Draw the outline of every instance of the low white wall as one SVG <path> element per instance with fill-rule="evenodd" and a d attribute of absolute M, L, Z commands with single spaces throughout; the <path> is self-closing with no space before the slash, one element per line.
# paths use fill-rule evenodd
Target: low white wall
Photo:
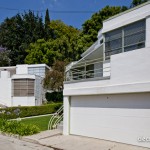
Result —
<path fill-rule="evenodd" d="M 11 103 L 11 78 L 8 77 L 10 76 L 8 71 L 1 71 L 0 74 L 1 72 L 0 81 L 0 104 L 8 106 L 9 106 L 13 105 Z"/>
<path fill-rule="evenodd" d="M 12 105 L 15 106 L 35 106 L 35 97 L 13 97 L 12 100 Z"/>
<path fill-rule="evenodd" d="M 28 74 L 28 65 L 17 65 L 16 68 L 16 74 Z"/>

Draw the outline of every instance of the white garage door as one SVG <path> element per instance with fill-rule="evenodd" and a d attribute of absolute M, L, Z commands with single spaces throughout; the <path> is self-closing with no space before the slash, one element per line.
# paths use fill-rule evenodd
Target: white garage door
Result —
<path fill-rule="evenodd" d="M 70 133 L 75 135 L 79 135 L 97 138 L 126 143 L 130 144 L 143 146 L 150 147 L 150 142 L 139 142 L 137 138 L 146 137 L 150 137 L 150 93 L 145 93 L 141 94 L 129 94 L 111 95 L 107 95 L 85 96 L 79 96 L 71 97 L 70 120 Z"/>

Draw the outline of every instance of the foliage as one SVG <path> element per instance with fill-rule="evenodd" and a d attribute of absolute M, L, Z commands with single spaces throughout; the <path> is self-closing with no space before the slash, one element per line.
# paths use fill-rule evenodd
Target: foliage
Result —
<path fill-rule="evenodd" d="M 149 0 L 133 0 L 131 4 L 131 7 L 134 7 L 139 5 L 148 1 Z"/>
<path fill-rule="evenodd" d="M 45 18 L 45 23 L 39 15 L 31 11 L 20 14 L 19 13 L 13 17 L 5 19 L 0 25 L 0 46 L 5 47 L 10 51 L 9 58 L 11 61 L 11 65 L 21 64 L 26 63 L 30 64 L 45 63 L 50 66 L 57 60 L 68 62 L 74 61 L 79 59 L 81 54 L 90 46 L 97 40 L 97 33 L 102 27 L 104 19 L 105 20 L 112 16 L 124 11 L 129 8 L 125 6 L 120 7 L 120 6 L 107 6 L 94 14 L 93 14 L 91 18 L 83 23 L 81 31 L 65 24 L 59 20 L 50 20 L 49 12 L 47 8 Z M 133 0 L 131 6 L 134 7 L 149 0 Z"/>
<path fill-rule="evenodd" d="M 48 71 L 44 80 L 44 87 L 47 89 L 55 91 L 62 91 L 63 87 L 64 76 L 65 66 L 66 63 L 62 61 L 55 61 L 53 65 L 52 70 Z"/>
<path fill-rule="evenodd" d="M 9 57 L 10 51 L 0 47 L 0 67 L 5 66 L 9 66 L 10 65 L 10 61 L 11 61 Z"/>
<path fill-rule="evenodd" d="M 78 35 L 79 35 L 79 31 L 76 29 L 72 27 L 66 25 L 62 22 L 57 20 L 55 21 L 51 21 L 50 26 L 50 31 L 52 32 L 51 36 L 54 38 L 52 38 L 47 41 L 43 39 L 40 39 L 35 42 L 36 43 L 31 43 L 27 50 L 25 51 L 29 54 L 26 56 L 25 63 L 29 64 L 38 63 L 45 63 L 50 66 L 57 60 L 64 61 L 71 61 L 77 59 L 77 57 L 75 57 L 79 54 L 75 49 L 75 47 Z"/>
<path fill-rule="evenodd" d="M 2 24 L 1 22 L 0 29 L 0 45 L 7 48 L 8 49 L 12 51 L 10 53 L 11 65 L 21 64 L 24 63 L 24 60 L 26 56 L 26 52 L 25 50 L 31 42 L 34 42 L 41 38 L 43 38 L 45 34 L 44 27 L 42 20 L 42 17 L 39 17 L 37 13 L 35 16 L 34 12 L 30 11 L 28 12 L 23 13 L 25 14 L 18 14 L 15 16 L 11 18 L 6 18 Z"/>
<path fill-rule="evenodd" d="M 48 28 L 50 24 L 50 23 L 49 10 L 47 8 L 45 18 L 45 28 Z"/>
<path fill-rule="evenodd" d="M 62 102 L 63 100 L 63 93 L 61 92 L 56 92 L 48 93 L 48 91 L 45 95 L 48 102 Z"/>
<path fill-rule="evenodd" d="M 4 108 L 0 109 L 0 112 L 3 112 L 4 110 L 4 113 L 0 113 L 0 118 L 11 119 L 17 118 L 19 117 L 23 118 L 24 117 L 35 116 L 47 114 L 55 113 L 59 108 L 62 104 L 63 103 L 53 103 L 55 104 L 51 104 L 40 106 L 28 106 L 16 107 L 12 107 Z M 18 113 L 14 112 L 17 110 L 15 109 L 19 109 L 19 116 Z"/>
<path fill-rule="evenodd" d="M 39 131 L 43 131 L 48 129 L 48 124 L 51 117 L 51 115 L 48 116 L 36 117 L 33 118 L 23 119 L 22 118 L 21 122 L 28 125 L 28 124 L 35 125 L 41 130 Z"/>
<path fill-rule="evenodd" d="M 21 122 L 15 121 L 13 121 L 1 120 L 0 123 L 1 121 L 0 125 L 1 123 L 0 130 L 1 132 L 14 134 L 22 136 L 25 136 L 34 134 L 39 133 L 40 130 L 37 126 L 29 124 L 28 125 Z"/>
<path fill-rule="evenodd" d="M 44 39 L 48 40 L 48 39 L 52 38 L 52 33 L 49 26 L 50 26 L 50 20 L 49 11 L 47 8 L 45 16 L 45 25 L 44 23 L 45 29 L 44 27 L 45 31 L 45 34 Z"/>

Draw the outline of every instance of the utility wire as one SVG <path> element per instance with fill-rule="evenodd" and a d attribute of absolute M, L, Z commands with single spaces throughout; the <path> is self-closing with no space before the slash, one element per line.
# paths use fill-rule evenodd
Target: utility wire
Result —
<path fill-rule="evenodd" d="M 63 10 L 59 11 L 55 10 L 49 10 L 50 13 L 95 13 L 95 11 L 83 11 L 85 10 L 81 11 L 74 11 L 66 10 L 68 11 Z M 26 11 L 30 10 L 36 12 L 44 12 L 47 10 L 39 10 L 25 9 L 19 9 L 15 8 L 1 7 L 0 5 L 0 9 L 12 11 Z"/>

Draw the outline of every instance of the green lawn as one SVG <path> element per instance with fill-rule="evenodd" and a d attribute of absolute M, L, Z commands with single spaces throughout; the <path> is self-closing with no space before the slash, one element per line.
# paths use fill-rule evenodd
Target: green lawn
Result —
<path fill-rule="evenodd" d="M 48 124 L 51 117 L 51 115 L 47 116 L 37 117 L 34 118 L 24 119 L 20 122 L 22 122 L 26 124 L 31 124 L 35 125 L 39 127 L 41 131 L 48 130 Z"/>

